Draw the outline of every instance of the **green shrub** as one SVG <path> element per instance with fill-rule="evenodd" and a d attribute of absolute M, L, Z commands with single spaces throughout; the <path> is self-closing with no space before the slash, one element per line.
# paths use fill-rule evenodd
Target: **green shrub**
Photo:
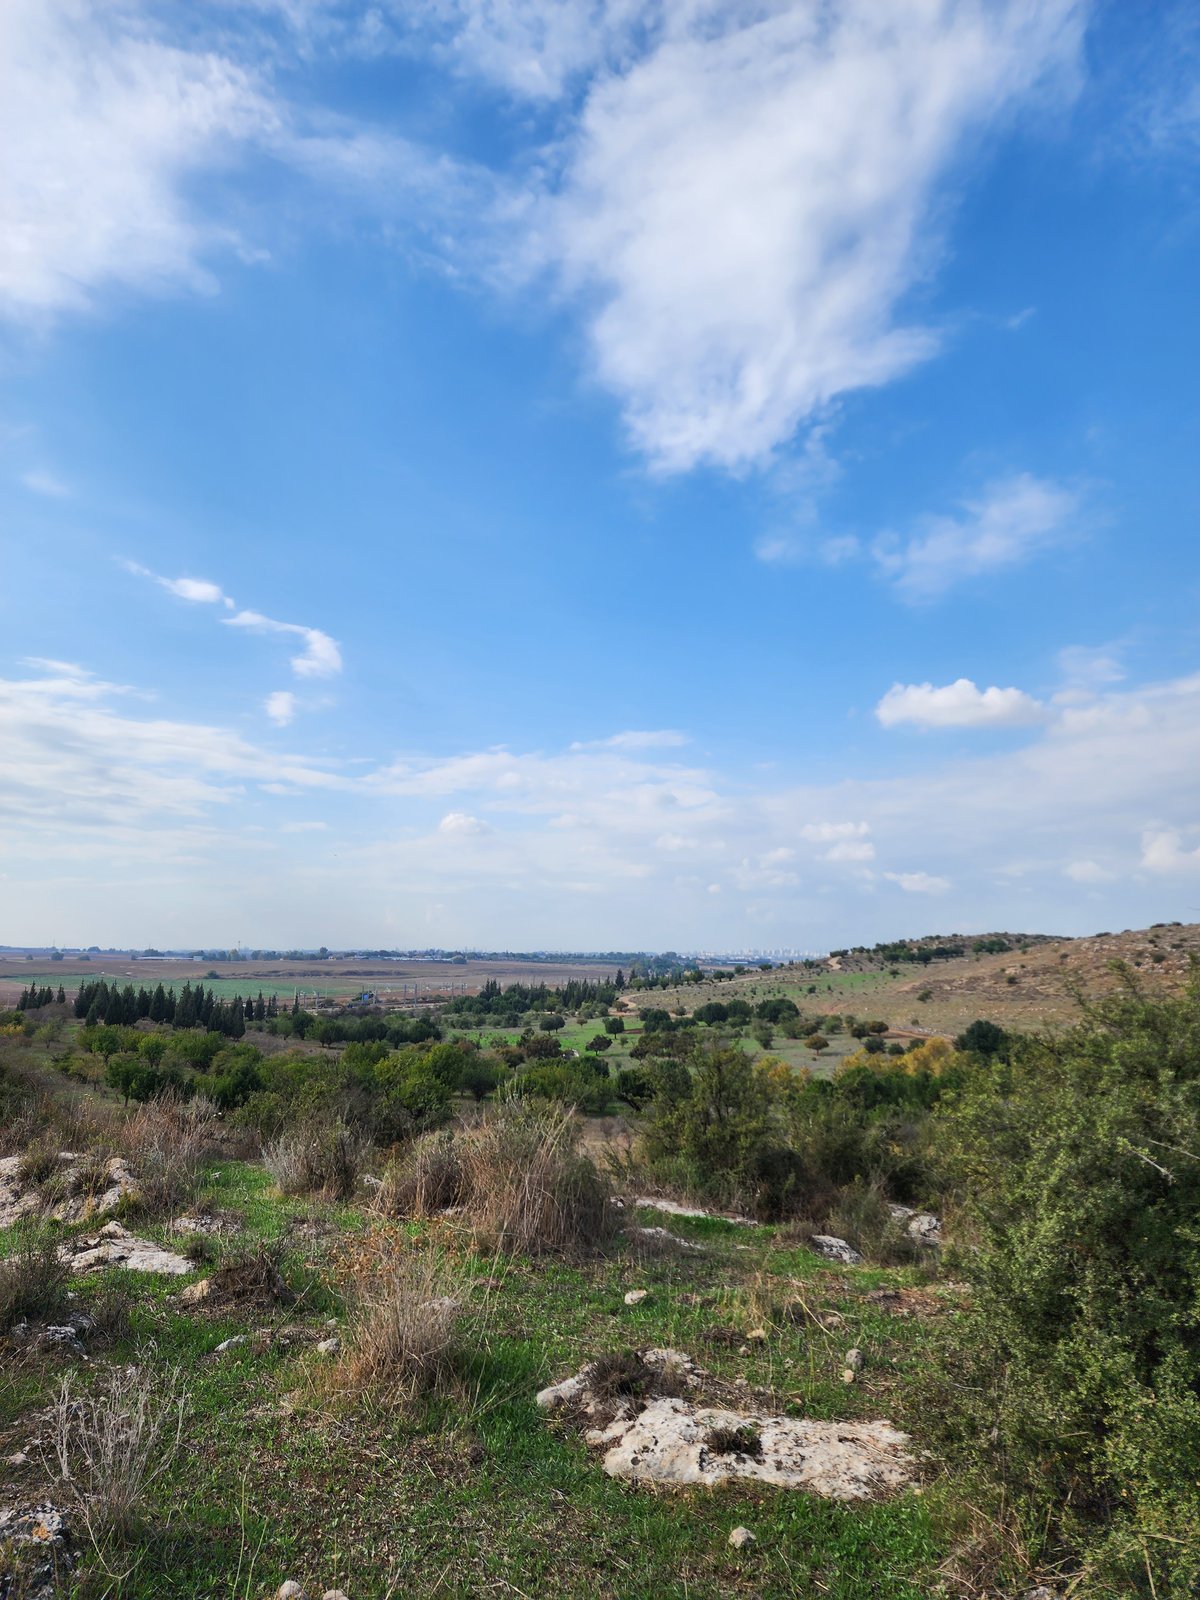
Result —
<path fill-rule="evenodd" d="M 1011 1064 L 993 1062 L 981 1069 L 954 1108 L 939 1115 L 938 1141 L 976 1241 L 955 1266 L 972 1286 L 972 1309 L 952 1323 L 943 1367 L 954 1375 L 927 1408 L 950 1459 L 975 1459 L 982 1443 L 988 1467 L 1033 1541 L 1045 1529 L 1051 1556 L 1076 1563 L 1080 1594 L 1183 1600 L 1200 1586 L 1200 1141 L 1200 992 L 1183 999 L 1150 1003 L 1131 991 L 1088 1012 L 1082 1025 L 1063 1037 L 1022 1041 L 1013 1047 Z"/>

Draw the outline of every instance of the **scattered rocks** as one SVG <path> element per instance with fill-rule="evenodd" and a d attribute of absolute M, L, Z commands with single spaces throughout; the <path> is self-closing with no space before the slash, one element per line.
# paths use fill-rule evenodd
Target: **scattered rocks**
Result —
<path fill-rule="evenodd" d="M 749 1529 L 744 1526 L 738 1526 L 732 1530 L 728 1537 L 728 1544 L 732 1547 L 739 1550 L 749 1547 L 757 1542 L 756 1535 Z"/>
<path fill-rule="evenodd" d="M 846 1241 L 835 1236 L 816 1234 L 810 1237 L 810 1245 L 815 1252 L 827 1259 L 847 1265 L 857 1265 L 863 1262 L 863 1256 Z"/>
<path fill-rule="evenodd" d="M 305 1592 L 300 1584 L 293 1580 L 286 1580 L 277 1588 L 275 1600 L 306 1600 Z"/>
<path fill-rule="evenodd" d="M 317 1352 L 324 1356 L 332 1357 L 340 1351 L 342 1341 L 336 1336 L 331 1336 L 320 1341 L 316 1345 Z"/>
<path fill-rule="evenodd" d="M 706 1376 L 685 1353 L 666 1348 L 638 1352 L 644 1370 L 642 1383 L 626 1382 L 605 1390 L 603 1364 L 592 1362 L 574 1376 L 539 1393 L 537 1403 L 542 1409 L 573 1408 L 595 1422 L 585 1434 L 586 1441 L 602 1452 L 605 1473 L 631 1482 L 683 1487 L 746 1479 L 783 1488 L 797 1488 L 838 1500 L 869 1499 L 901 1488 L 910 1481 L 916 1464 L 908 1452 L 909 1438 L 886 1421 L 834 1423 L 810 1421 L 703 1404 L 701 1394 Z M 717 1450 L 711 1440 L 743 1435 L 756 1437 L 755 1452 Z"/>
<path fill-rule="evenodd" d="M 635 1289 L 627 1292 L 624 1297 L 624 1303 L 628 1306 L 636 1306 L 647 1300 L 649 1296 L 649 1291 L 645 1289 Z"/>
<path fill-rule="evenodd" d="M 191 1273 L 194 1265 L 184 1257 L 149 1240 L 135 1236 L 115 1221 L 109 1221 L 96 1236 L 69 1241 L 60 1248 L 60 1256 L 75 1273 L 116 1266 L 138 1271 L 177 1275 Z"/>

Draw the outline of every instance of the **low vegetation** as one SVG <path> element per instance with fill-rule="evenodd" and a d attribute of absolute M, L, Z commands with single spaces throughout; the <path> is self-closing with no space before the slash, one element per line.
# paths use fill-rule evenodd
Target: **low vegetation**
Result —
<path fill-rule="evenodd" d="M 1129 972 L 1068 1031 L 1028 1033 L 978 1020 L 953 1038 L 919 1036 L 843 1012 L 821 1018 L 832 1061 L 815 1059 L 811 1017 L 776 994 L 702 1002 L 684 1015 L 629 985 L 496 993 L 423 1022 L 345 1017 L 346 1040 L 315 1039 L 298 1011 L 234 1040 L 143 1016 L 133 1023 L 66 1017 L 52 1039 L 26 1010 L 0 1037 L 0 1104 L 8 1109 L 0 1255 L 0 1454 L 24 1457 L 7 1500 L 63 1507 L 81 1553 L 69 1593 L 78 1598 L 268 1593 L 287 1575 L 359 1596 L 483 1590 L 634 1596 L 1000 1596 L 1046 1584 L 1055 1595 L 1182 1600 L 1200 1587 L 1200 994 L 1145 993 Z M 579 1426 L 538 1416 L 537 1389 L 588 1366 L 590 1393 L 611 1410 L 664 1394 L 663 1349 L 701 1360 L 736 1418 L 704 1439 L 708 1453 L 757 1461 L 762 1437 L 745 1414 L 892 1422 L 912 1435 L 924 1463 L 921 1492 L 846 1507 L 747 1483 L 659 1500 L 606 1480 Z M 114 1217 L 174 1250 L 188 1250 L 174 1277 L 66 1264 L 96 1232 L 115 1163 L 130 1174 Z M 124 1055 L 160 1073 L 157 1090 L 128 1088 L 109 1068 Z M 479 1014 L 500 1030 L 484 1043 L 455 1031 Z M 618 1041 L 626 1065 L 612 1073 L 594 1038 Z M 738 1553 L 726 1541 L 736 1524 L 752 1527 L 758 1543 Z"/>

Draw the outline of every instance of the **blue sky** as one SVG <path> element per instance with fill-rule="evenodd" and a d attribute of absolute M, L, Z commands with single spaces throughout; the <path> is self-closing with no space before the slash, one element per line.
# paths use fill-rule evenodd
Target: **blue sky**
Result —
<path fill-rule="evenodd" d="M 186 8 L 150 0 L 8 0 L 0 30 L 0 941 L 535 947 L 820 948 L 914 931 L 1007 927 L 1077 932 L 1200 916 L 1200 438 L 1200 28 L 1190 7 L 1053 0 L 678 0 L 671 5 L 612 0 L 213 0 Z"/>

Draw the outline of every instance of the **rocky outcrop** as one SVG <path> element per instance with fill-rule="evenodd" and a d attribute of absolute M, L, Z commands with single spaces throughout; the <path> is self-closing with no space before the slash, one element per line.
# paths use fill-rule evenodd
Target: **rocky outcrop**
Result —
<path fill-rule="evenodd" d="M 899 1490 L 912 1480 L 916 1464 L 909 1451 L 910 1438 L 888 1422 L 817 1422 L 704 1402 L 705 1373 L 685 1353 L 662 1347 L 630 1355 L 642 1365 L 624 1368 L 614 1389 L 602 1363 L 592 1362 L 577 1374 L 538 1393 L 537 1404 L 544 1410 L 565 1409 L 593 1422 L 584 1439 L 601 1453 L 605 1473 L 631 1482 L 679 1487 L 712 1486 L 736 1479 L 800 1490 L 843 1501 L 870 1499 Z"/>
<path fill-rule="evenodd" d="M 61 1222 L 73 1223 L 111 1214 L 126 1197 L 137 1194 L 136 1182 L 124 1159 L 118 1156 L 109 1157 L 98 1163 L 92 1158 L 71 1152 L 59 1152 L 59 1168 L 46 1188 L 24 1183 L 21 1178 L 22 1155 L 0 1158 L 0 1228 L 10 1226 L 24 1216 L 39 1213 Z"/>
<path fill-rule="evenodd" d="M 942 1242 L 942 1224 L 938 1217 L 930 1213 L 917 1211 L 913 1208 L 897 1204 L 891 1204 L 888 1209 L 894 1221 L 903 1225 L 910 1236 L 922 1243 L 932 1246 L 939 1246 Z"/>
<path fill-rule="evenodd" d="M 123 1267 L 134 1271 L 155 1272 L 178 1276 L 194 1271 L 193 1265 L 187 1258 L 152 1241 L 133 1235 L 119 1223 L 111 1220 L 94 1236 L 71 1240 L 60 1247 L 60 1256 L 75 1273 L 110 1267 Z"/>

